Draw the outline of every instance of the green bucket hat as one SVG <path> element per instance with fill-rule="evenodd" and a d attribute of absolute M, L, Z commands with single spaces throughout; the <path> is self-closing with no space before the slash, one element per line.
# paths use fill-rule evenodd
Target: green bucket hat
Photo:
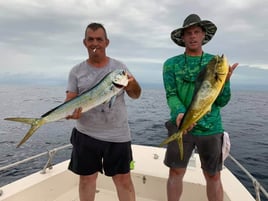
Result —
<path fill-rule="evenodd" d="M 211 40 L 215 33 L 216 33 L 217 29 L 216 25 L 210 21 L 206 20 L 201 20 L 201 19 L 198 15 L 194 14 L 191 14 L 185 19 L 182 27 L 174 30 L 174 31 L 171 32 L 171 38 L 176 44 L 180 46 L 185 47 L 185 45 L 182 39 L 183 30 L 189 27 L 194 25 L 198 25 L 202 27 L 205 31 L 205 37 L 202 44 L 204 45 L 205 44 Z"/>

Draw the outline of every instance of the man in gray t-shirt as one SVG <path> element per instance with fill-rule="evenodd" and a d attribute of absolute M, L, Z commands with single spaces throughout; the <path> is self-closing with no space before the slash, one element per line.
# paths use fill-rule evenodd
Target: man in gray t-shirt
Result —
<path fill-rule="evenodd" d="M 69 74 L 66 97 L 66 101 L 71 99 L 93 87 L 106 75 L 110 72 L 116 69 L 125 69 L 128 73 L 129 77 L 129 81 L 124 91 L 120 92 L 115 99 L 114 103 L 110 107 L 109 103 L 105 103 L 81 114 L 81 108 L 77 108 L 67 119 L 76 119 L 77 123 L 72 133 L 71 140 L 73 147 L 69 169 L 80 176 L 79 189 L 80 201 L 93 200 L 95 195 L 97 174 L 104 171 L 105 175 L 112 177 L 116 187 L 120 200 L 124 200 L 135 201 L 135 193 L 130 174 L 130 163 L 132 162 L 131 137 L 128 123 L 127 112 L 124 97 L 125 92 L 133 99 L 139 98 L 141 91 L 140 86 L 124 64 L 117 60 L 106 56 L 106 48 L 109 44 L 109 40 L 105 29 L 100 23 L 92 23 L 87 26 L 85 33 L 84 44 L 88 52 L 88 59 L 73 67 Z"/>

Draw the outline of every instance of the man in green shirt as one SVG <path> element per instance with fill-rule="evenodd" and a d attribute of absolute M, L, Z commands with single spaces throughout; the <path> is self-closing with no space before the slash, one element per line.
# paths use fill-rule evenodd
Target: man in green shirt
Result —
<path fill-rule="evenodd" d="M 223 190 L 220 177 L 220 172 L 222 168 L 222 150 L 223 134 L 224 130 L 222 124 L 220 109 L 226 105 L 229 101 L 231 96 L 230 83 L 229 79 L 233 71 L 238 65 L 237 63 L 229 67 L 229 73 L 225 84 L 222 91 L 213 104 L 211 112 L 197 122 L 188 129 L 188 133 L 183 138 L 183 144 L 184 148 L 183 159 L 181 160 L 177 142 L 175 141 L 168 144 L 164 163 L 170 168 L 169 172 L 169 176 L 167 184 L 167 193 L 168 201 L 178 201 L 182 193 L 182 180 L 185 173 L 188 162 L 194 148 L 197 147 L 200 157 L 201 165 L 207 184 L 207 195 L 209 201 L 223 201 Z M 217 29 L 216 25 L 210 21 L 206 20 L 201 20 L 199 16 L 195 14 L 191 14 L 184 20 L 183 27 L 175 30 L 171 32 L 171 39 L 178 45 L 186 48 L 184 53 L 170 58 L 165 61 L 163 69 L 163 78 L 167 101 L 170 111 L 171 119 L 165 124 L 170 135 L 176 132 L 187 108 L 190 104 L 194 93 L 195 85 L 195 81 L 199 73 L 209 62 L 214 56 L 203 51 L 202 46 L 211 40 Z"/>

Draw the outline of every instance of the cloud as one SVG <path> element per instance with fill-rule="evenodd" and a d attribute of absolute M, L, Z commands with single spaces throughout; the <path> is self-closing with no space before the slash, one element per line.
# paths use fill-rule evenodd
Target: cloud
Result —
<path fill-rule="evenodd" d="M 175 45 L 170 39 L 170 32 L 181 26 L 185 17 L 191 13 L 197 13 L 204 19 L 213 21 L 219 29 L 212 41 L 203 47 L 205 51 L 215 54 L 225 54 L 231 63 L 238 62 L 243 66 L 251 67 L 254 72 L 260 67 L 268 70 L 267 49 L 268 42 L 267 38 L 268 30 L 265 20 L 268 16 L 268 2 L 264 0 L 251 1 L 247 0 L 226 0 L 219 2 L 212 0 L 184 0 L 180 1 L 164 0 L 160 2 L 155 0 L 141 1 L 105 0 L 101 1 L 97 0 L 49 0 L 45 1 L 39 0 L 10 0 L 0 2 L 0 26 L 4 27 L 0 33 L 0 52 L 1 58 L 0 62 L 1 76 L 28 75 L 36 76 L 41 74 L 46 77 L 64 80 L 72 66 L 87 58 L 87 53 L 82 43 L 85 28 L 87 24 L 94 21 L 103 23 L 107 30 L 110 40 L 110 44 L 107 50 L 109 56 L 119 59 L 128 65 L 131 71 L 143 82 L 162 82 L 162 64 L 169 57 L 183 53 L 183 49 Z M 248 79 L 252 76 L 252 72 L 243 72 Z M 264 69 L 261 74 L 268 74 Z"/>

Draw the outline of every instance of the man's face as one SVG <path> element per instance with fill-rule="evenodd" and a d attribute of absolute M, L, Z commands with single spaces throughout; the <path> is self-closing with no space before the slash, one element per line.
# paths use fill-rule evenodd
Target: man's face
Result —
<path fill-rule="evenodd" d="M 106 38 L 104 30 L 100 28 L 96 30 L 95 31 L 89 28 L 88 28 L 86 32 L 85 38 L 84 40 L 84 44 L 90 53 L 94 53 L 105 52 L 105 50 L 109 43 L 109 40 Z"/>
<path fill-rule="evenodd" d="M 205 37 L 205 33 L 200 26 L 195 25 L 185 29 L 182 37 L 183 41 L 184 39 L 185 47 L 191 50 L 193 50 L 198 49 L 202 47 L 202 43 Z"/>

